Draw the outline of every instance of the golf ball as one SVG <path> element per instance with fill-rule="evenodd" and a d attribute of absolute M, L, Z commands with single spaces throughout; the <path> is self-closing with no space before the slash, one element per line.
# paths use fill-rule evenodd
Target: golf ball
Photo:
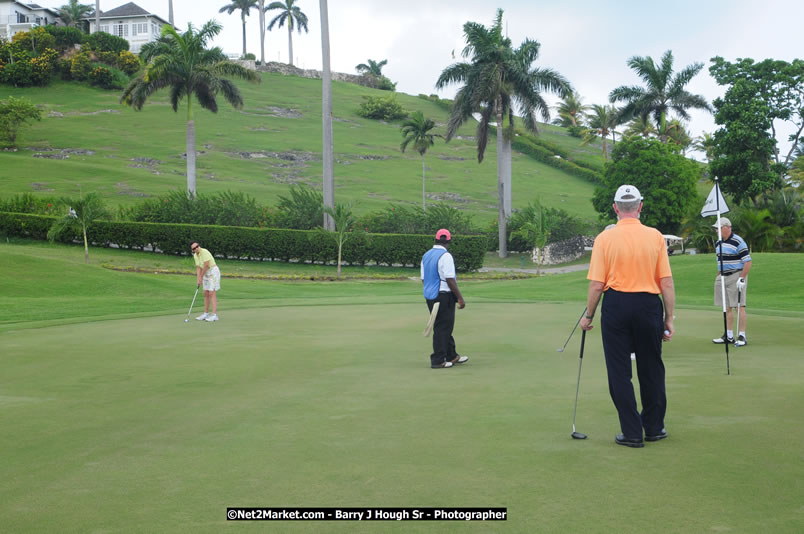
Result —
<path fill-rule="evenodd" d="M 189 322 L 189 319 L 185 319 L 184 322 L 187 323 Z"/>

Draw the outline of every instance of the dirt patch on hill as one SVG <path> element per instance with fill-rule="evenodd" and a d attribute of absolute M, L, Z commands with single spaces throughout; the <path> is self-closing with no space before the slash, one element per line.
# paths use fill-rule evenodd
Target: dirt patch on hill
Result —
<path fill-rule="evenodd" d="M 440 201 L 454 203 L 466 203 L 470 201 L 466 199 L 457 193 L 445 192 L 440 193 L 427 193 L 426 196 L 429 199 L 436 201 Z"/>
<path fill-rule="evenodd" d="M 131 188 L 127 183 L 123 182 L 119 182 L 114 185 L 117 195 L 124 195 L 143 198 L 150 196 L 142 192 L 138 191 Z"/>
<path fill-rule="evenodd" d="M 52 188 L 48 187 L 48 183 L 42 183 L 34 182 L 32 183 L 31 184 L 32 190 L 37 191 L 49 192 L 53 192 L 55 190 Z"/>

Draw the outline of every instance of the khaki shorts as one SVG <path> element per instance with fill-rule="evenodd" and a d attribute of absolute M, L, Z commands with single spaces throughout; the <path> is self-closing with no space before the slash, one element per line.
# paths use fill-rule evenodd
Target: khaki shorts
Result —
<path fill-rule="evenodd" d="M 213 266 L 205 273 L 202 279 L 204 291 L 220 291 L 220 278 L 221 276 L 219 268 L 217 266 Z"/>
<path fill-rule="evenodd" d="M 740 277 L 739 272 L 725 277 L 726 302 L 728 308 L 733 308 L 737 306 L 738 293 L 737 288 L 737 281 Z M 721 276 L 717 275 L 714 286 L 714 304 L 717 306 L 722 308 L 722 299 Z M 747 282 L 745 286 L 740 293 L 740 306 L 746 307 Z"/>

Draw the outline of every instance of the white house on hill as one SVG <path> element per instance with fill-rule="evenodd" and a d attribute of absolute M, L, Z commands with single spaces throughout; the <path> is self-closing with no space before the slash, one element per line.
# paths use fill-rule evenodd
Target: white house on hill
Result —
<path fill-rule="evenodd" d="M 62 25 L 62 22 L 57 11 L 50 9 L 44 8 L 36 4 L 27 4 L 14 0 L 0 0 L 0 38 L 10 39 L 15 33 L 29 31 L 38 26 L 44 26 L 50 24 Z"/>
<path fill-rule="evenodd" d="M 99 19 L 101 31 L 124 38 L 129 42 L 131 52 L 138 53 L 143 45 L 149 42 L 157 40 L 161 33 L 162 26 L 170 24 L 158 15 L 152 14 L 132 2 L 130 2 L 121 6 L 108 11 L 101 11 Z M 93 15 L 82 20 L 88 21 L 90 34 L 95 32 L 95 19 Z"/>

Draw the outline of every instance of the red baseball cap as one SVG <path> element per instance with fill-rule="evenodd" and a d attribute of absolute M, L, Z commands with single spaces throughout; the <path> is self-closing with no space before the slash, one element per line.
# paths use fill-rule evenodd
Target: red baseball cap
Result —
<path fill-rule="evenodd" d="M 436 233 L 436 240 L 443 241 L 449 241 L 451 240 L 451 236 L 450 232 L 446 229 L 439 229 Z"/>

